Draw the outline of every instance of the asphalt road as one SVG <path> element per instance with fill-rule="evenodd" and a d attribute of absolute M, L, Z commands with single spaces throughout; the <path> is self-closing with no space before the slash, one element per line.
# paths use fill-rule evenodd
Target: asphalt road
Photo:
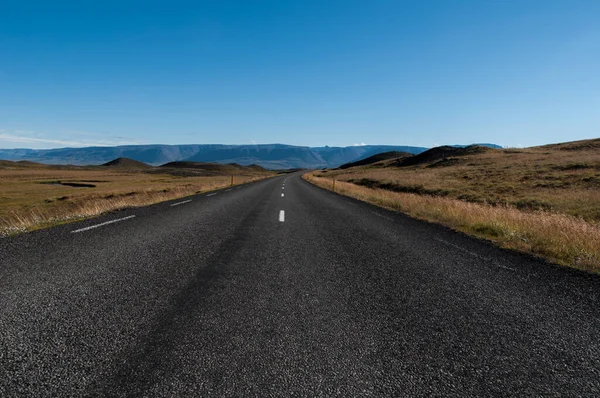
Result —
<path fill-rule="evenodd" d="M 600 396 L 600 278 L 567 270 L 472 239 L 439 226 L 427 224 L 313 187 L 294 174 L 217 192 L 110 214 L 102 217 L 0 240 L 0 397 L 25 396 L 593 396 Z"/>

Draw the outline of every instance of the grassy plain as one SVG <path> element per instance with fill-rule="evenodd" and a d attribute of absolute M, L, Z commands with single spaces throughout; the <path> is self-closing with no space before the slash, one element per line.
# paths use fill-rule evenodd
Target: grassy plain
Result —
<path fill-rule="evenodd" d="M 213 167 L 209 172 L 195 169 L 175 168 L 99 167 L 50 166 L 28 163 L 0 161 L 0 235 L 7 235 L 40 228 L 96 215 L 106 212 L 131 207 L 143 206 L 221 188 L 231 185 L 232 176 L 236 185 L 272 176 L 273 173 L 257 169 L 225 166 L 222 170 Z"/>
<path fill-rule="evenodd" d="M 306 179 L 331 190 L 335 179 L 337 192 L 433 222 L 437 222 L 464 232 L 494 241 L 501 246 L 539 255 L 553 262 L 600 273 L 600 140 L 587 140 L 578 142 L 523 149 L 483 149 L 467 155 L 434 157 L 406 167 L 401 160 L 389 160 L 343 170 L 326 170 L 305 175 Z"/>

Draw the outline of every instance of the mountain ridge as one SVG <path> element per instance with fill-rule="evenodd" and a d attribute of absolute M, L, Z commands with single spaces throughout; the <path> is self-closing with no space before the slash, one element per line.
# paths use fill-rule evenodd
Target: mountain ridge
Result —
<path fill-rule="evenodd" d="M 338 147 L 314 147 L 279 144 L 236 145 L 216 144 L 196 144 L 176 145 L 148 144 L 146 145 L 130 145 L 107 147 L 62 148 L 50 149 L 0 149 L 0 159 L 15 161 L 24 160 L 47 164 L 100 165 L 118 158 L 127 158 L 153 166 L 157 166 L 176 161 L 229 163 L 237 163 L 244 166 L 255 164 L 268 169 L 283 169 L 302 168 L 306 169 L 333 168 L 384 152 L 394 151 L 418 154 L 428 149 L 424 147 L 385 145 L 373 145 Z"/>

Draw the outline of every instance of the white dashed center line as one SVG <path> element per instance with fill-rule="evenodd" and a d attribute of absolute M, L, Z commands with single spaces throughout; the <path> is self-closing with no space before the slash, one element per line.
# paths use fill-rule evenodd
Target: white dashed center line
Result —
<path fill-rule="evenodd" d="M 207 194 L 206 197 L 214 196 L 218 194 L 219 193 L 210 193 L 212 194 Z"/>
<path fill-rule="evenodd" d="M 284 193 L 283 194 L 282 192 L 281 197 L 284 197 Z"/>
<path fill-rule="evenodd" d="M 285 220 L 285 211 L 283 210 L 281 210 L 279 214 L 279 220 L 280 222 L 284 222 Z"/>
<path fill-rule="evenodd" d="M 99 224 L 71 231 L 71 233 L 77 233 L 86 231 L 99 227 L 103 226 L 122 221 L 136 217 L 137 216 L 133 215 L 119 219 L 109 221 Z"/>
<path fill-rule="evenodd" d="M 187 203 L 191 202 L 193 200 L 189 199 L 191 200 L 187 200 L 180 202 L 169 205 L 172 207 Z"/>
<path fill-rule="evenodd" d="M 228 192 L 232 190 L 231 187 L 230 189 L 226 189 L 225 192 Z"/>

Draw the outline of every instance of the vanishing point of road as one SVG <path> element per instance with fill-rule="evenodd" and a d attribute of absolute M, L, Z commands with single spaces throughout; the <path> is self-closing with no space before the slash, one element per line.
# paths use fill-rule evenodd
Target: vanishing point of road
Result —
<path fill-rule="evenodd" d="M 452 231 L 333 194 L 306 183 L 298 173 L 137 209 L 129 209 L 96 218 L 12 237 L 0 239 L 0 397 L 33 396 L 433 396 L 600 396 L 600 277 L 554 266 L 524 255 L 502 250 Z"/>

